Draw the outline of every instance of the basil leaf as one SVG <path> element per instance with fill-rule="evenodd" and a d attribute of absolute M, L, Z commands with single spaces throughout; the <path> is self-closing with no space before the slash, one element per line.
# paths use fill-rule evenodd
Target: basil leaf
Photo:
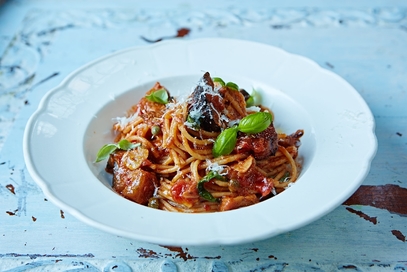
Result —
<path fill-rule="evenodd" d="M 254 103 L 254 99 L 253 96 L 250 96 L 246 101 L 246 106 L 247 108 L 255 105 Z"/>
<path fill-rule="evenodd" d="M 161 104 L 167 104 L 168 102 L 168 94 L 166 90 L 164 89 L 160 89 L 156 91 L 155 91 L 150 94 L 145 96 L 149 101 L 155 102 Z"/>
<path fill-rule="evenodd" d="M 212 153 L 215 158 L 218 157 L 222 155 L 226 155 L 230 154 L 233 150 L 235 146 L 237 139 L 237 134 L 238 130 L 236 126 L 226 129 L 219 134 L 213 146 Z"/>
<path fill-rule="evenodd" d="M 118 148 L 116 144 L 105 144 L 98 152 L 96 158 L 95 163 L 99 162 L 109 157 L 111 153 L 112 153 Z"/>
<path fill-rule="evenodd" d="M 256 106 L 261 104 L 261 97 L 259 93 L 254 89 L 253 90 L 250 96 L 246 101 L 246 107 Z"/>
<path fill-rule="evenodd" d="M 214 178 L 219 179 L 217 180 L 225 181 L 226 179 L 226 178 L 218 173 L 219 172 L 214 171 L 210 171 L 209 173 L 200 180 L 200 182 L 207 182 Z"/>
<path fill-rule="evenodd" d="M 222 86 L 225 86 L 225 82 L 220 78 L 218 77 L 214 77 L 212 78 L 213 82 L 217 82 L 218 83 Z"/>
<path fill-rule="evenodd" d="M 262 132 L 263 131 L 271 124 L 272 120 L 272 115 L 268 112 L 256 112 L 256 113 L 248 115 L 241 120 L 238 126 L 238 130 L 245 133 L 249 134 L 253 134 Z"/>
<path fill-rule="evenodd" d="M 99 162 L 106 159 L 114 152 L 118 149 L 125 150 L 127 150 L 132 149 L 141 145 L 140 143 L 135 143 L 137 144 L 132 143 L 125 139 L 122 139 L 122 140 L 115 144 L 113 143 L 107 144 L 103 146 L 102 147 L 98 152 L 96 158 L 95 163 Z"/>
<path fill-rule="evenodd" d="M 217 199 L 213 197 L 211 193 L 207 191 L 204 187 L 204 183 L 210 181 L 210 180 L 215 178 L 219 180 L 225 181 L 226 180 L 225 177 L 224 177 L 217 172 L 213 171 L 211 171 L 199 181 L 197 185 L 198 192 L 201 197 L 209 201 L 215 202 Z"/>
<path fill-rule="evenodd" d="M 199 182 L 197 186 L 199 195 L 203 198 L 209 201 L 213 202 L 217 201 L 217 199 L 213 197 L 211 193 L 207 191 L 204 187 L 204 183 Z"/>
<path fill-rule="evenodd" d="M 125 139 L 123 139 L 117 143 L 117 147 L 120 149 L 124 150 L 128 150 L 133 148 L 139 145 L 140 145 L 140 143 L 136 144 L 134 144 Z"/>
<path fill-rule="evenodd" d="M 239 89 L 238 85 L 232 82 L 227 82 L 225 86 L 229 88 L 234 90 L 239 91 Z"/>

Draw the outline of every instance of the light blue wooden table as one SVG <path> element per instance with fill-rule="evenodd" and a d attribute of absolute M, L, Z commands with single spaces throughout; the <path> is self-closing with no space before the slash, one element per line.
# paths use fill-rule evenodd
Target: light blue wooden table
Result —
<path fill-rule="evenodd" d="M 334 271 L 407 271 L 407 33 L 407 1 L 282 1 L 278 4 L 271 1 L 201 1 L 75 1 L 16 0 L 4 1 L 0 9 L 0 271 Z M 378 141 L 378 150 L 369 174 L 360 189 L 345 203 L 321 219 L 305 227 L 264 241 L 236 246 L 198 247 L 167 247 L 133 241 L 102 232 L 83 223 L 49 202 L 27 172 L 22 155 L 22 138 L 26 122 L 45 93 L 60 83 L 69 73 L 88 62 L 107 54 L 127 47 L 148 44 L 141 36 L 151 39 L 175 35 L 179 28 L 188 28 L 191 32 L 182 39 L 209 37 L 238 38 L 266 43 L 309 58 L 347 80 L 364 98 L 374 114 Z"/>

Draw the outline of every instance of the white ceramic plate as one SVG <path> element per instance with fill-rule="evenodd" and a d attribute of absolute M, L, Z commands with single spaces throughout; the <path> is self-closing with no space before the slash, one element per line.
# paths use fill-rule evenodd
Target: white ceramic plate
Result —
<path fill-rule="evenodd" d="M 232 244 L 250 242 L 271 237 L 303 226 L 323 216 L 338 206 L 352 194 L 361 184 L 368 172 L 377 147 L 374 131 L 374 119 L 367 105 L 357 92 L 340 77 L 320 67 L 310 60 L 267 45 L 246 41 L 223 39 L 198 39 L 200 40 L 162 42 L 151 46 L 131 48 L 110 55 L 95 61 L 75 71 L 43 98 L 38 109 L 29 120 L 24 137 L 24 155 L 29 172 L 42 189 L 47 198 L 64 210 L 90 225 L 117 235 L 157 244 L 174 246 Z M 303 170 L 297 182 L 286 191 L 268 200 L 252 206 L 227 212 L 204 214 L 190 214 L 172 213 L 148 208 L 129 201 L 111 190 L 111 178 L 104 170 L 105 163 L 94 164 L 95 155 L 101 146 L 112 141 L 111 127 L 113 117 L 123 116 L 129 107 L 137 102 L 156 81 L 160 82 L 176 96 L 188 94 L 205 71 L 229 81 L 235 82 L 247 90 L 254 88 L 261 91 L 263 103 L 275 112 L 275 126 L 289 134 L 303 128 L 305 132 L 299 154 L 304 160 Z"/>

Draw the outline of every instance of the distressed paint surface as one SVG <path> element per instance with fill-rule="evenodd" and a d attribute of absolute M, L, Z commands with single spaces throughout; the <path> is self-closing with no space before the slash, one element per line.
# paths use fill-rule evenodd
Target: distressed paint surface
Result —
<path fill-rule="evenodd" d="M 156 4 L 139 2 L 69 1 L 56 4 L 51 1 L 22 1 L 7 1 L 0 10 L 0 271 L 182 271 L 407 271 L 407 76 L 407 4 L 403 1 L 343 1 L 336 3 L 290 1 L 272 5 L 266 0 L 253 3 L 228 1 L 221 3 L 211 1 L 196 3 L 179 1 L 170 3 L 160 1 Z M 164 39 L 193 39 L 203 37 L 222 37 L 246 39 L 278 46 L 290 52 L 306 56 L 341 76 L 355 87 L 366 101 L 374 114 L 379 147 L 370 172 L 360 189 L 341 206 L 319 220 L 300 229 L 263 241 L 231 247 L 171 247 L 142 243 L 104 233 L 80 222 L 48 201 L 27 173 L 22 155 L 21 144 L 25 124 L 44 94 L 55 86 L 73 70 L 103 55 L 134 45 L 144 45 Z"/>

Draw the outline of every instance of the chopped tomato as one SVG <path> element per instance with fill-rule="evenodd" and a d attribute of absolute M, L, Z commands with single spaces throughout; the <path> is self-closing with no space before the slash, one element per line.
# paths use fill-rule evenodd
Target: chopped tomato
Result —
<path fill-rule="evenodd" d="M 198 194 L 196 182 L 192 182 L 191 180 L 181 179 L 180 179 L 172 186 L 171 190 L 171 194 L 174 201 L 180 204 L 190 207 L 196 202 L 199 196 Z"/>

